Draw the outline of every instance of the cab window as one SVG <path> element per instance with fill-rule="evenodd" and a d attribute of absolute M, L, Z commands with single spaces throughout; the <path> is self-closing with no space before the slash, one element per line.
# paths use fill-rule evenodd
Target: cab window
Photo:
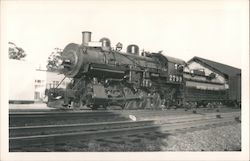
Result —
<path fill-rule="evenodd" d="M 176 64 L 174 65 L 176 70 L 178 69 L 178 64 Z"/>

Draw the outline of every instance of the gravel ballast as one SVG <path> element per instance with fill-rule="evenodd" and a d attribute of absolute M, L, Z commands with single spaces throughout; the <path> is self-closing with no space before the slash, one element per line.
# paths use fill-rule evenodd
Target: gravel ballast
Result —
<path fill-rule="evenodd" d="M 120 136 L 111 138 L 103 139 L 80 140 L 63 144 L 58 144 L 53 146 L 47 147 L 34 148 L 22 149 L 25 151 L 60 151 L 83 152 L 139 152 L 143 151 L 147 152 L 154 151 L 212 151 L 241 151 L 241 123 L 234 123 L 232 124 L 220 126 L 204 128 L 187 130 L 179 131 L 172 133 L 167 133 L 153 132 L 149 134 L 143 134 L 131 136 Z"/>
<path fill-rule="evenodd" d="M 162 149 L 164 151 L 240 151 L 241 149 L 241 124 L 233 124 L 233 125 L 217 127 L 204 130 L 196 131 L 190 133 L 178 134 L 170 136 L 167 140 L 164 140 L 164 142 L 167 142 L 167 146 L 163 146 Z"/>

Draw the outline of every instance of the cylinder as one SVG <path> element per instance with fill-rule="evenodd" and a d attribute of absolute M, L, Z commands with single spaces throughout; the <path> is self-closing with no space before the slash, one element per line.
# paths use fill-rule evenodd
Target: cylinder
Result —
<path fill-rule="evenodd" d="M 83 31 L 85 32 L 82 32 L 82 45 L 87 46 L 88 44 L 89 41 L 90 43 L 91 39 L 91 32 L 87 31 Z"/>
<path fill-rule="evenodd" d="M 127 53 L 129 53 L 135 55 L 139 55 L 139 47 L 137 45 L 131 44 L 132 45 L 128 45 L 127 48 Z"/>

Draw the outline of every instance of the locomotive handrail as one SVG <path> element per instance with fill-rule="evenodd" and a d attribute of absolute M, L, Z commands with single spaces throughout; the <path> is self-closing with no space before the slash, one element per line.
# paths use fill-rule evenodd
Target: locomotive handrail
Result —
<path fill-rule="evenodd" d="M 57 89 L 65 79 L 67 77 L 65 76 L 59 83 L 56 87 L 55 89 Z"/>

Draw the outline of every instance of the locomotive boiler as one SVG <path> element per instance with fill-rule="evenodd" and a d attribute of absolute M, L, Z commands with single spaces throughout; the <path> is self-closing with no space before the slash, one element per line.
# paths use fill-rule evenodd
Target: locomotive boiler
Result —
<path fill-rule="evenodd" d="M 91 41 L 91 32 L 82 32 L 82 43 L 80 44 L 71 43 L 66 46 L 57 61 L 58 66 L 57 71 L 72 79 L 72 80 L 64 91 L 49 90 L 49 107 L 53 101 L 58 101 L 57 98 L 62 98 L 63 100 L 62 106 L 72 106 L 77 107 L 86 105 L 88 107 L 95 109 L 101 107 L 105 108 L 110 105 L 116 105 L 126 109 L 160 108 L 174 104 L 181 104 L 183 99 L 183 69 L 185 62 L 182 60 L 163 55 L 163 52 L 147 52 L 143 51 L 140 53 L 139 47 L 133 44 L 128 46 L 126 52 L 121 52 L 122 44 L 118 43 L 115 48 L 111 48 L 111 41 L 107 38 L 103 38 L 98 41 Z"/>

